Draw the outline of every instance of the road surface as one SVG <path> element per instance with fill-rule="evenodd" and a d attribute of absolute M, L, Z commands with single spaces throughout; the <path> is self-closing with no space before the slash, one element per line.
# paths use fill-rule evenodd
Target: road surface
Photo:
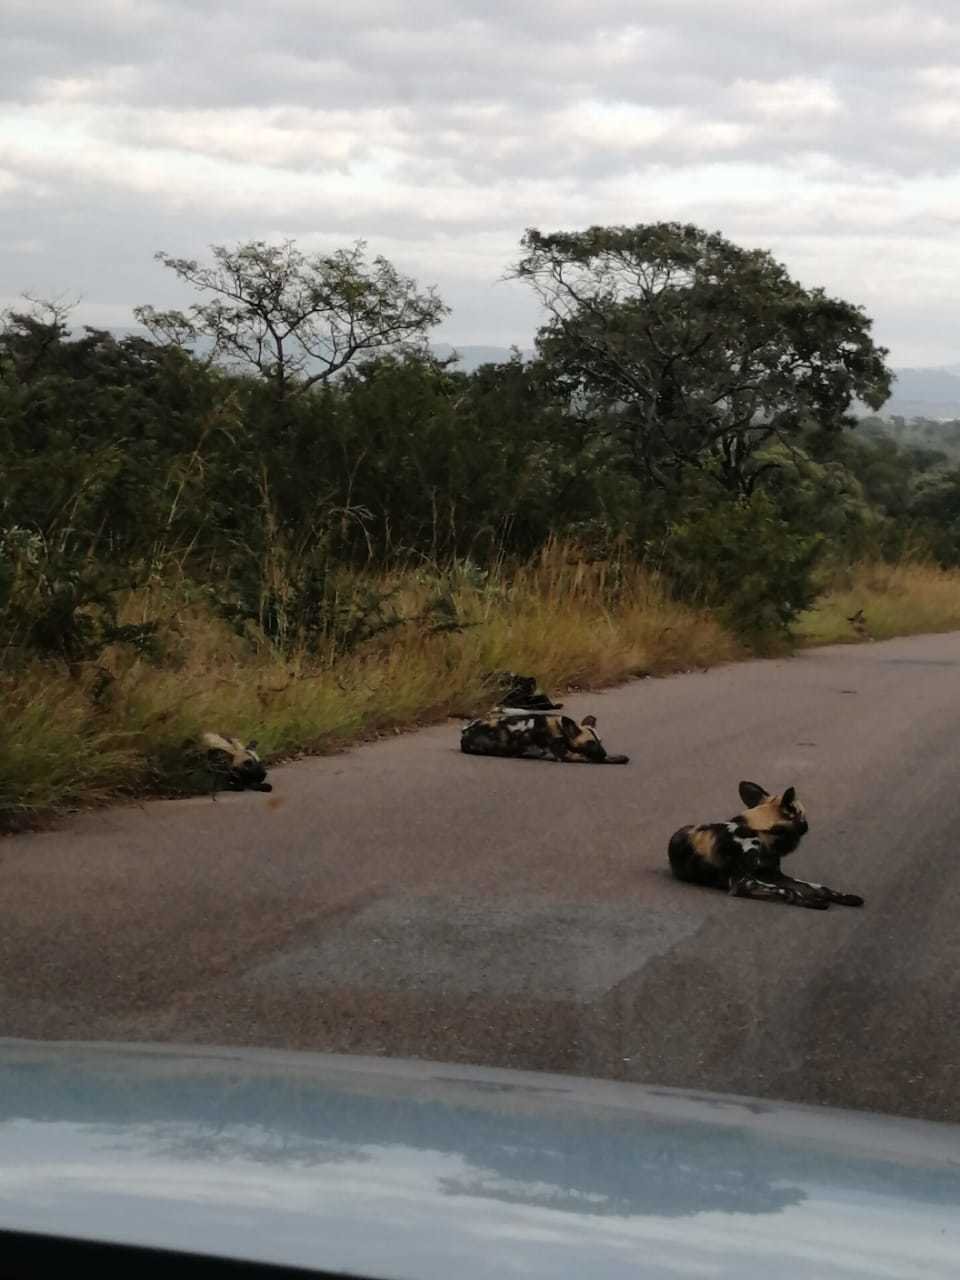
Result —
<path fill-rule="evenodd" d="M 630 766 L 606 768 L 464 757 L 455 722 L 272 772 L 276 791 L 121 807 L 72 819 L 59 830 L 0 841 L 0 1035 L 248 1044 L 427 1057 L 739 1092 L 960 1121 L 960 634 L 818 650 L 796 658 L 736 665 L 568 699 L 573 713 L 596 712 L 607 748 L 631 754 Z M 726 818 L 738 810 L 737 782 L 745 777 L 775 790 L 795 784 L 810 816 L 811 832 L 791 863 L 796 874 L 866 895 L 866 908 L 812 912 L 681 885 L 666 872 L 666 840 L 684 822 Z"/>

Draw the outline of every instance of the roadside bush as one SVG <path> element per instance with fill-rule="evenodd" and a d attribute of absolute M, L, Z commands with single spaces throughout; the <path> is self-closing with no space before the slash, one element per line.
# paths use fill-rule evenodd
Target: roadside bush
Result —
<path fill-rule="evenodd" d="M 0 645 L 9 658 L 16 654 L 61 659 L 71 664 L 94 660 L 110 645 L 128 645 L 144 655 L 152 654 L 156 627 L 150 622 L 121 624 L 118 618 L 119 593 L 130 591 L 129 574 L 102 561 L 81 555 L 69 546 L 50 547 L 38 533 L 16 527 L 0 530 Z"/>
<path fill-rule="evenodd" d="M 661 549 L 663 569 L 680 597 L 710 606 L 735 633 L 761 646 L 778 637 L 786 637 L 793 620 L 810 607 L 817 595 L 815 570 L 826 545 L 820 533 L 805 534 L 783 521 L 769 495 L 756 491 L 748 498 L 717 500 L 673 524 Z"/>

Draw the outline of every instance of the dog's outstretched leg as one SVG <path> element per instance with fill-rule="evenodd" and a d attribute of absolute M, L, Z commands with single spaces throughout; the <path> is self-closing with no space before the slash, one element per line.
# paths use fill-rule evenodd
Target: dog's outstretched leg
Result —
<path fill-rule="evenodd" d="M 784 877 L 789 884 L 801 887 L 801 891 L 809 889 L 814 897 L 818 897 L 829 903 L 834 903 L 851 907 L 860 907 L 864 905 L 864 898 L 858 895 L 845 893 L 835 890 L 825 885 Z"/>
<path fill-rule="evenodd" d="M 792 888 L 789 883 L 765 881 L 753 875 L 747 874 L 731 880 L 729 890 L 731 896 L 746 897 L 781 901 L 787 904 L 822 910 L 828 909 L 830 903 L 826 898 L 804 893 L 798 889 Z"/>

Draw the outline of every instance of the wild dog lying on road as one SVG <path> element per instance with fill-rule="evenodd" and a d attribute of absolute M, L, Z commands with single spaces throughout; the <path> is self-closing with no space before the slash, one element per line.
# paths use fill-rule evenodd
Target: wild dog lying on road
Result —
<path fill-rule="evenodd" d="M 273 791 L 272 785 L 265 781 L 267 772 L 256 751 L 256 742 L 252 741 L 245 746 L 236 738 L 205 731 L 200 738 L 206 753 L 207 764 L 213 776 L 214 785 L 212 793 L 215 797 L 218 782 L 222 782 L 224 789 L 241 791 L 245 789 L 267 792 Z"/>
<path fill-rule="evenodd" d="M 493 674 L 490 678 L 499 693 L 498 710 L 526 710 L 549 711 L 562 709 L 563 704 L 552 701 L 551 697 L 540 688 L 535 677 L 522 675 L 508 671 L 500 671 Z"/>
<path fill-rule="evenodd" d="M 773 797 L 757 784 L 743 781 L 739 785 L 739 794 L 747 808 L 727 822 L 683 827 L 669 841 L 668 855 L 673 873 L 680 880 L 726 889 L 731 895 L 772 899 L 815 909 L 827 909 L 831 903 L 860 907 L 864 900 L 857 895 L 840 893 L 822 885 L 793 879 L 783 874 L 780 868 L 781 858 L 793 852 L 808 829 L 807 819 L 793 787 Z"/>
<path fill-rule="evenodd" d="M 629 757 L 622 755 L 608 755 L 595 730 L 596 717 L 587 715 L 580 724 L 568 716 L 518 711 L 495 714 L 472 721 L 461 731 L 461 749 L 464 753 L 505 757 L 520 757 L 534 752 L 538 758 L 551 758 L 563 762 L 584 762 L 618 764 L 628 763 Z"/>

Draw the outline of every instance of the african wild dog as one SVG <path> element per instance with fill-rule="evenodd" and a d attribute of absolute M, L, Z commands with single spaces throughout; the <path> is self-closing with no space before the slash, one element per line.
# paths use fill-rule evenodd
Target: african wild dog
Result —
<path fill-rule="evenodd" d="M 862 640 L 872 640 L 863 609 L 861 608 L 855 612 L 855 614 L 847 617 L 847 619 L 858 638 Z"/>
<path fill-rule="evenodd" d="M 499 671 L 492 674 L 489 678 L 500 695 L 497 704 L 498 710 L 525 710 L 550 711 L 562 709 L 563 704 L 553 701 L 549 695 L 539 688 L 537 679 L 532 676 L 526 676 L 508 671 Z"/>
<path fill-rule="evenodd" d="M 230 736 L 207 732 L 202 734 L 201 741 L 206 752 L 207 763 L 213 778 L 213 794 L 215 799 L 218 782 L 222 782 L 225 789 L 240 791 L 247 789 L 271 793 L 273 786 L 265 781 L 267 772 L 256 751 L 256 742 L 252 741 L 246 746 L 239 740 Z"/>
<path fill-rule="evenodd" d="M 740 797 L 747 808 L 727 822 L 683 827 L 669 841 L 668 855 L 673 873 L 680 880 L 726 889 L 733 896 L 776 899 L 791 904 L 817 909 L 827 909 L 831 903 L 860 907 L 864 900 L 857 895 L 840 893 L 822 885 L 793 879 L 783 874 L 780 867 L 781 859 L 795 850 L 808 829 L 807 819 L 793 787 L 773 797 L 757 784 L 744 781 L 739 784 Z"/>
<path fill-rule="evenodd" d="M 590 714 L 579 723 L 567 716 L 533 712 L 507 712 L 474 720 L 461 731 L 461 749 L 464 753 L 518 758 L 533 752 L 539 758 L 550 758 L 562 762 L 584 762 L 618 764 L 629 763 L 626 755 L 608 755 L 595 730 L 596 718 Z"/>

